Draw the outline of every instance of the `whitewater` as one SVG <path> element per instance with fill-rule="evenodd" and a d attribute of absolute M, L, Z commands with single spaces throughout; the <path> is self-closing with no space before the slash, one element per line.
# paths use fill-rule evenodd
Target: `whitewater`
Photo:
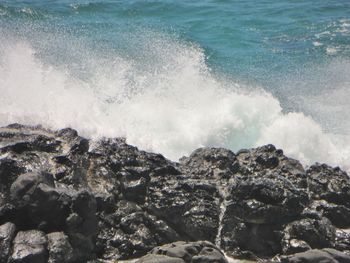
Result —
<path fill-rule="evenodd" d="M 225 147 L 234 151 L 271 143 L 284 150 L 285 154 L 301 161 L 305 166 L 317 162 L 324 162 L 350 170 L 350 122 L 348 100 L 350 96 L 350 82 L 343 81 L 331 91 L 321 91 L 303 96 L 295 96 L 294 104 L 300 106 L 298 110 L 284 109 L 278 98 L 268 91 L 268 87 L 247 84 L 227 75 L 215 73 L 207 63 L 207 57 L 202 47 L 196 43 L 180 40 L 174 36 L 149 31 L 141 32 L 137 38 L 129 42 L 137 41 L 138 56 L 126 55 L 121 52 L 92 47 L 75 38 L 40 32 L 40 36 L 30 39 L 2 31 L 0 42 L 0 125 L 3 126 L 14 122 L 31 125 L 40 125 L 54 129 L 72 127 L 78 130 L 81 135 L 93 138 L 122 136 L 126 138 L 128 143 L 135 145 L 142 149 L 160 153 L 175 161 L 199 147 Z M 350 68 L 350 64 L 345 60 L 333 64 L 322 70 L 328 72 L 341 69 L 347 73 Z M 337 107 L 338 115 L 326 108 L 331 106 Z M 297 84 L 290 80 L 286 80 L 289 86 Z M 326 125 L 337 124 L 335 130 Z M 312 110 L 318 113 L 311 116 Z"/>

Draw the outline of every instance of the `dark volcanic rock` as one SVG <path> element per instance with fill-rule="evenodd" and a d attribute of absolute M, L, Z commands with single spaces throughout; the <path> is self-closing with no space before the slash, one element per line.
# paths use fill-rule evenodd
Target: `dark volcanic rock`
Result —
<path fill-rule="evenodd" d="M 277 150 L 272 144 L 252 150 L 242 150 L 236 156 L 239 168 L 232 177 L 235 179 L 228 184 L 225 204 L 226 208 L 222 219 L 221 244 L 225 251 L 231 251 L 235 256 L 246 255 L 250 255 L 254 258 L 253 253 L 261 257 L 269 257 L 282 252 L 283 229 L 286 224 L 300 218 L 303 211 L 309 204 L 309 198 L 307 193 L 305 172 L 299 162 L 284 156 L 281 150 Z"/>
<path fill-rule="evenodd" d="M 188 157 L 184 157 L 180 159 L 181 169 L 183 173 L 189 175 L 193 179 L 197 179 L 201 180 L 206 179 L 218 179 L 222 178 L 229 179 L 233 174 L 237 172 L 239 165 L 236 159 L 236 155 L 231 151 L 226 149 L 220 148 L 201 148 L 196 150 Z"/>
<path fill-rule="evenodd" d="M 282 263 L 349 263 L 350 261 L 350 256 L 340 252 L 333 249 L 323 249 L 321 250 L 310 250 L 306 252 L 296 254 L 282 259 Z"/>
<path fill-rule="evenodd" d="M 47 235 L 48 243 L 49 257 L 48 262 L 51 263 L 57 263 L 64 262 L 66 263 L 73 262 L 74 258 L 74 252 L 72 247 L 69 241 L 69 238 L 62 232 L 54 232 Z"/>
<path fill-rule="evenodd" d="M 136 263 L 155 262 L 159 262 L 170 263 L 174 262 L 197 263 L 227 263 L 225 257 L 221 251 L 216 247 L 212 243 L 204 241 L 192 242 L 180 242 L 182 241 L 173 243 L 154 248 L 150 253 L 150 254 L 136 261 Z"/>
<path fill-rule="evenodd" d="M 163 221 L 145 212 L 138 205 L 128 202 L 119 202 L 118 204 L 119 208 L 113 216 L 104 217 L 111 221 L 101 224 L 101 231 L 99 235 L 99 240 L 101 247 L 105 247 L 104 252 L 104 258 L 114 258 L 117 254 L 119 257 L 138 256 L 143 255 L 154 247 L 161 243 L 168 243 L 180 239 L 179 235 Z M 113 226 L 112 228 L 107 228 L 108 225 Z"/>
<path fill-rule="evenodd" d="M 31 127 L 15 124 L 0 129 L 0 262 L 82 262 L 139 258 L 139 262 L 226 262 L 218 247 L 231 256 L 255 259 L 260 258 L 277 261 L 281 256 L 301 252 L 319 253 L 340 263 L 337 252 L 324 247 L 350 254 L 350 179 L 344 171 L 321 164 L 316 164 L 305 170 L 298 161 L 287 157 L 272 145 L 268 145 L 253 149 L 242 150 L 236 153 L 223 148 L 201 148 L 176 163 L 166 159 L 162 155 L 141 151 L 121 138 L 90 141 L 79 136 L 75 130 L 69 128 L 57 131 L 46 130 L 41 127 Z M 207 240 L 217 245 L 206 242 L 197 240 Z M 294 260 L 292 256 L 285 260 Z"/>
<path fill-rule="evenodd" d="M 230 202 L 229 211 L 232 216 L 245 223 L 260 224 L 282 224 L 290 221 L 298 217 L 308 203 L 308 197 L 306 191 L 298 189 L 289 181 L 285 178 L 277 174 L 273 175 L 273 177 L 247 178 L 242 179 L 232 186 L 229 198 Z"/>
<path fill-rule="evenodd" d="M 6 263 L 10 253 L 11 245 L 13 238 L 14 240 L 16 227 L 14 224 L 8 222 L 0 226 L 0 263 Z"/>
<path fill-rule="evenodd" d="M 153 177 L 150 183 L 148 200 L 148 209 L 157 216 L 167 221 L 183 235 L 187 239 L 203 239 L 211 241 L 215 240 L 216 235 L 219 224 L 219 208 L 216 202 L 218 196 L 218 192 L 215 186 L 205 182 L 199 182 L 184 178 L 172 176 Z"/>
<path fill-rule="evenodd" d="M 48 257 L 47 244 L 47 239 L 44 233 L 40 231 L 34 230 L 30 230 L 28 231 L 20 231 L 16 236 L 13 243 L 13 251 L 9 261 L 12 263 L 43 263 L 47 262 Z"/>
<path fill-rule="evenodd" d="M 324 164 L 316 164 L 307 169 L 308 183 L 309 189 L 314 199 L 322 199 L 335 204 L 349 206 L 350 204 L 350 185 L 349 176 L 343 171 L 339 168 L 333 168 L 328 166 Z"/>
<path fill-rule="evenodd" d="M 41 225 L 49 229 L 56 229 L 63 228 L 65 219 L 67 216 L 69 208 L 69 199 L 68 195 L 59 192 L 54 189 L 54 181 L 51 174 L 41 173 L 37 173 L 26 173 L 18 177 L 11 187 L 11 196 L 12 200 L 15 205 L 19 215 L 17 216 L 20 220 L 16 220 L 16 224 L 28 229 L 33 228 L 37 228 Z M 26 222 L 20 221 L 23 217 L 26 218 Z"/>
<path fill-rule="evenodd" d="M 327 218 L 314 219 L 312 218 L 305 218 L 300 220 L 292 222 L 286 226 L 283 232 L 284 233 L 283 244 L 283 252 L 288 254 L 305 251 L 311 248 L 315 248 L 334 247 L 335 242 L 336 238 L 336 229 L 330 222 Z"/>

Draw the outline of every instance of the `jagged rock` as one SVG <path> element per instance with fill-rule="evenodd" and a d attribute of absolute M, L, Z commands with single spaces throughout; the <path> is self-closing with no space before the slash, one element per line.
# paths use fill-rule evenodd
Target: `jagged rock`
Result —
<path fill-rule="evenodd" d="M 20 231 L 16 236 L 13 242 L 13 251 L 10 259 L 10 263 L 43 263 L 47 262 L 48 258 L 47 243 L 47 239 L 44 233 L 40 231 L 34 230 L 30 230 L 28 231 Z"/>
<path fill-rule="evenodd" d="M 334 204 L 343 205 L 350 208 L 350 182 L 349 177 L 346 172 L 342 171 L 339 167 L 333 168 L 325 164 L 316 164 L 307 169 L 308 183 L 309 189 L 314 199 L 322 199 Z"/>
<path fill-rule="evenodd" d="M 284 254 L 291 254 L 303 252 L 311 249 L 310 245 L 306 242 L 305 241 L 292 238 L 287 234 L 284 235 L 286 235 L 285 238 L 282 242 L 282 250 Z"/>
<path fill-rule="evenodd" d="M 321 214 L 332 222 L 333 225 L 339 228 L 349 228 L 350 226 L 350 207 L 347 207 L 343 205 L 339 205 L 332 203 L 330 203 L 324 200 L 317 200 L 312 203 L 311 208 L 312 206 L 312 210 L 316 211 Z"/>
<path fill-rule="evenodd" d="M 282 249 L 281 244 L 281 229 L 279 225 L 261 224 L 255 224 L 245 223 L 235 220 L 235 218 L 230 218 L 226 217 L 223 223 L 224 225 L 222 230 L 221 243 L 224 250 L 233 256 L 245 259 L 257 259 L 256 254 L 260 257 L 271 257 L 281 252 Z"/>
<path fill-rule="evenodd" d="M 295 188 L 293 184 L 278 174 L 274 174 L 272 178 L 264 178 L 263 176 L 260 178 L 246 178 L 239 180 L 236 184 L 232 186 L 229 198 L 230 202 L 229 214 L 243 222 L 257 224 L 282 224 L 298 217 L 308 203 L 308 197 L 305 191 Z"/>
<path fill-rule="evenodd" d="M 67 236 L 62 232 L 54 232 L 47 235 L 48 243 L 48 248 L 49 254 L 48 263 L 61 263 L 63 262 L 68 263 L 73 262 L 74 258 L 73 249 L 71 245 Z"/>
<path fill-rule="evenodd" d="M 27 229 L 33 227 L 47 232 L 54 231 L 66 231 L 71 240 L 79 259 L 89 258 L 94 249 L 93 240 L 97 232 L 96 203 L 94 196 L 87 190 L 82 190 L 78 191 L 55 188 L 54 180 L 51 174 L 43 173 L 37 173 L 33 172 L 24 174 L 18 177 L 11 187 L 11 196 L 17 210 L 17 217 L 16 222 L 20 228 Z"/>
<path fill-rule="evenodd" d="M 216 247 L 212 243 L 204 241 L 192 242 L 186 242 L 180 241 L 173 243 L 154 248 L 150 253 L 150 254 L 136 261 L 136 263 L 154 262 L 167 263 L 177 262 L 180 263 L 182 262 L 187 263 L 228 263 L 223 253 Z"/>
<path fill-rule="evenodd" d="M 111 139 L 109 140 L 102 140 L 91 145 L 90 153 L 90 165 L 87 176 L 88 183 L 94 193 L 97 197 L 98 206 L 99 232 L 97 240 L 97 247 L 98 255 L 104 259 L 127 258 L 133 256 L 139 256 L 143 255 L 152 248 L 158 245 L 175 241 L 180 238 L 177 232 L 172 229 L 165 221 L 155 216 L 144 208 L 144 204 L 146 200 L 149 182 L 152 175 L 159 175 L 170 173 L 179 173 L 172 163 L 160 155 L 143 152 L 134 147 L 127 145 L 123 139 Z"/>
<path fill-rule="evenodd" d="M 160 220 L 144 211 L 135 203 L 128 201 L 120 201 L 117 205 L 118 209 L 114 214 L 109 216 L 105 215 L 101 218 L 108 219 L 104 223 L 100 223 L 101 230 L 99 234 L 99 246 L 103 248 L 104 258 L 109 259 L 119 257 L 125 258 L 131 255 L 135 256 L 144 254 L 159 244 L 172 242 L 180 239 L 180 236 L 162 220 Z M 112 227 L 107 228 L 108 225 Z"/>
<path fill-rule="evenodd" d="M 151 179 L 148 192 L 148 209 L 157 216 L 164 219 L 169 222 L 187 239 L 202 239 L 214 242 L 219 224 L 219 215 L 220 211 L 216 201 L 219 195 L 216 186 L 209 183 L 187 179 L 181 176 L 171 176 L 155 177 Z"/>
<path fill-rule="evenodd" d="M 36 172 L 23 174 L 18 177 L 11 187 L 11 194 L 12 200 L 16 207 L 18 216 L 18 220 L 15 221 L 17 225 L 27 229 L 34 228 L 43 227 L 47 230 L 62 229 L 69 210 L 69 196 L 62 192 L 58 192 L 55 188 L 53 176 L 47 173 L 37 173 Z M 26 221 L 21 221 L 21 218 L 26 218 Z"/>
<path fill-rule="evenodd" d="M 284 156 L 282 151 L 276 149 L 272 144 L 252 150 L 243 150 L 237 153 L 236 158 L 239 168 L 234 175 L 234 179 L 227 185 L 226 205 L 226 209 L 222 219 L 221 243 L 224 249 L 232 252 L 233 255 L 246 257 L 248 256 L 254 258 L 254 254 L 264 257 L 269 257 L 282 252 L 282 242 L 284 225 L 299 218 L 309 202 L 306 186 L 306 181 L 305 172 L 299 162 Z"/>
<path fill-rule="evenodd" d="M 8 222 L 0 226 L 0 263 L 6 263 L 10 253 L 12 240 L 13 240 L 15 236 L 16 226 L 12 223 Z"/>
<path fill-rule="evenodd" d="M 345 231 L 341 229 L 336 229 L 336 234 L 334 248 L 338 250 L 346 252 L 348 254 L 350 254 L 350 233 L 347 229 L 347 231 Z"/>
<path fill-rule="evenodd" d="M 85 190 L 81 190 L 76 193 L 72 196 L 72 205 L 71 209 L 74 214 L 76 214 L 79 219 L 79 224 L 71 224 L 68 226 L 71 231 L 82 233 L 86 236 L 94 235 L 97 230 L 97 219 L 95 214 L 96 212 L 96 201 L 93 195 L 89 191 Z"/>
<path fill-rule="evenodd" d="M 324 218 L 320 220 L 307 218 L 295 221 L 287 225 L 284 231 L 285 235 L 289 235 L 289 238 L 305 241 L 310 247 L 314 248 L 318 248 L 331 247 L 334 245 L 335 237 L 335 229 L 328 219 Z"/>
<path fill-rule="evenodd" d="M 221 148 L 201 148 L 196 150 L 188 157 L 184 157 L 180 159 L 181 171 L 186 174 L 192 177 L 190 178 L 203 180 L 204 179 L 218 179 L 222 178 L 229 179 L 233 174 L 237 172 L 239 165 L 233 152 L 229 150 Z"/>
<path fill-rule="evenodd" d="M 18 175 L 24 172 L 24 169 L 20 167 L 20 165 L 14 160 L 6 158 L 2 158 L 1 160 L 0 158 L 0 207 L 4 206 L 9 201 L 10 197 L 10 188 L 11 184 L 15 181 Z"/>
<path fill-rule="evenodd" d="M 350 252 L 350 220 L 350 181 L 348 175 L 340 169 L 318 164 L 312 166 L 305 171 L 298 161 L 287 157 L 272 145 L 243 150 L 236 153 L 222 148 L 203 148 L 196 150 L 188 157 L 183 157 L 178 164 L 169 160 L 158 154 L 148 153 L 128 144 L 121 138 L 92 141 L 79 136 L 75 130 L 69 128 L 57 131 L 51 131 L 38 126 L 32 127 L 15 124 L 0 129 L 0 225 L 12 222 L 20 233 L 35 229 L 48 235 L 48 247 L 42 245 L 46 260 L 53 262 L 81 262 L 126 259 L 142 257 L 155 247 L 182 240 L 188 242 L 203 240 L 214 242 L 230 255 L 245 258 L 263 258 L 270 260 L 284 254 L 290 254 L 317 248 L 331 247 L 346 253 Z M 220 262 L 222 253 L 208 245 L 202 245 L 207 248 L 190 255 L 192 262 Z M 167 255 L 149 254 L 141 262 L 186 262 L 187 258 L 171 257 Z M 19 258 L 19 245 L 9 239 L 2 243 L 15 248 L 10 257 Z M 185 243 L 192 248 L 198 246 L 193 243 Z M 180 251 L 185 251 L 182 246 L 176 245 Z M 1 254 L 6 262 L 6 252 Z"/>
<path fill-rule="evenodd" d="M 326 249 L 318 250 L 314 249 L 316 250 L 310 250 L 306 252 L 298 253 L 294 255 L 283 258 L 281 262 L 284 263 L 349 263 L 350 261 L 350 256 L 340 252 L 333 249 Z"/>
<path fill-rule="evenodd" d="M 291 158 L 286 157 L 281 149 L 277 149 L 272 145 L 266 145 L 255 149 L 245 150 L 241 150 L 237 152 L 236 157 L 238 161 L 240 169 L 239 170 L 239 174 L 246 176 L 259 178 L 260 177 L 268 177 L 277 174 L 290 181 L 294 185 L 298 188 L 307 188 L 307 177 L 304 169 L 300 162 Z"/>

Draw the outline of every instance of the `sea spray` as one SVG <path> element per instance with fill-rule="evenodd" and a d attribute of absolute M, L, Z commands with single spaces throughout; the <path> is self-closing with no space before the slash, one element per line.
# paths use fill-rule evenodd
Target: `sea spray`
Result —
<path fill-rule="evenodd" d="M 57 53 L 54 46 L 50 46 L 50 41 L 45 42 L 44 49 L 34 41 L 28 41 L 11 37 L 1 39 L 0 66 L 0 126 L 15 122 L 27 124 L 42 124 L 50 128 L 74 127 L 83 135 L 91 138 L 123 136 L 131 143 L 143 149 L 159 152 L 174 160 L 199 147 L 208 146 L 224 147 L 235 150 L 271 143 L 284 149 L 285 153 L 300 160 L 306 165 L 318 161 L 340 166 L 349 170 L 350 156 L 349 136 L 326 133 L 320 124 L 301 112 L 284 113 L 279 101 L 269 93 L 260 88 L 249 87 L 215 75 L 207 65 L 205 54 L 200 47 L 155 34 L 151 39 L 143 36 L 139 49 L 143 55 L 141 59 L 103 50 L 96 51 L 82 43 L 73 39 L 70 46 L 70 37 L 57 38 L 54 45 L 61 40 L 67 53 L 54 62 L 52 56 Z M 53 48 L 49 56 L 45 53 L 49 48 Z"/>

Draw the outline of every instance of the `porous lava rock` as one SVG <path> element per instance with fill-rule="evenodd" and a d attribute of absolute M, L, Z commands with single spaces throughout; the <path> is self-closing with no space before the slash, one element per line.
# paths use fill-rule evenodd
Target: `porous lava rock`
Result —
<path fill-rule="evenodd" d="M 124 138 L 102 138 L 98 140 L 89 140 L 78 135 L 76 131 L 70 128 L 54 131 L 38 126 L 28 126 L 13 124 L 0 129 L 0 262 L 67 262 L 71 263 L 90 262 L 101 262 L 139 258 L 137 262 L 227 262 L 221 251 L 232 257 L 247 259 L 263 259 L 272 262 L 300 260 L 300 253 L 309 253 L 330 258 L 337 261 L 350 251 L 350 181 L 348 175 L 339 168 L 317 163 L 306 169 L 297 161 L 284 155 L 282 150 L 270 145 L 234 152 L 221 148 L 200 148 L 175 163 L 158 154 L 146 152 L 128 144 Z"/>

